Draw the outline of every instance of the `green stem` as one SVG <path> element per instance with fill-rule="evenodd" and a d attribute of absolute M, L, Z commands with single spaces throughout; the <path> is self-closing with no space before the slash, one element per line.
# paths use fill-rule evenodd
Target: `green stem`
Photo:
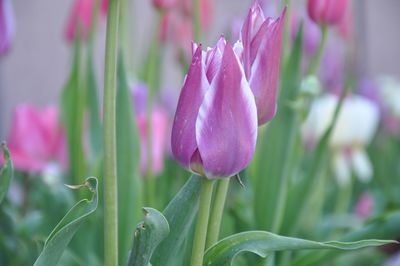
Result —
<path fill-rule="evenodd" d="M 215 196 L 208 226 L 207 239 L 206 244 L 206 248 L 210 247 L 218 241 L 219 237 L 220 230 L 223 212 L 224 207 L 229 186 L 230 178 L 224 178 L 218 181 Z"/>
<path fill-rule="evenodd" d="M 349 181 L 349 183 L 345 185 L 339 185 L 338 190 L 336 202 L 334 212 L 337 215 L 341 215 L 345 214 L 348 210 L 350 203 L 352 195 L 352 181 Z"/>
<path fill-rule="evenodd" d="M 284 64 L 282 65 L 286 65 L 287 60 L 288 61 L 290 53 L 290 31 L 289 27 L 290 23 L 291 5 L 291 0 L 284 0 L 284 6 L 286 6 L 287 7 L 284 25 L 283 42 L 283 60 Z"/>
<path fill-rule="evenodd" d="M 206 239 L 210 208 L 212 196 L 213 185 L 213 181 L 207 179 L 202 177 L 201 185 L 200 198 L 200 203 L 194 237 L 193 244 L 191 262 L 190 266 L 202 266 Z"/>
<path fill-rule="evenodd" d="M 326 45 L 328 34 L 328 27 L 327 25 L 323 25 L 320 27 L 321 33 L 321 40 L 318 49 L 311 62 L 309 67 L 308 74 L 308 75 L 312 75 L 316 74 L 321 62 L 323 53 Z"/>
<path fill-rule="evenodd" d="M 192 0 L 193 12 L 193 26 L 194 40 L 195 42 L 199 42 L 201 40 L 202 36 L 201 17 L 201 4 L 200 0 Z"/>
<path fill-rule="evenodd" d="M 117 189 L 116 147 L 116 106 L 117 72 L 118 40 L 119 4 L 120 0 L 110 0 L 109 4 L 107 24 L 105 63 L 104 94 L 103 108 L 104 110 L 104 206 L 104 257 L 105 265 L 109 266 L 118 265 L 118 212 Z"/>

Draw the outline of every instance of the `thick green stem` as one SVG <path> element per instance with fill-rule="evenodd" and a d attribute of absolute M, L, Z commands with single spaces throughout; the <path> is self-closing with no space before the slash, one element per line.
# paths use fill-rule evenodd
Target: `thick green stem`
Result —
<path fill-rule="evenodd" d="M 205 178 L 202 178 L 201 188 L 200 195 L 200 204 L 197 219 L 194 238 L 193 242 L 191 262 L 190 266 L 202 266 L 206 239 L 210 208 L 212 196 L 213 185 L 213 181 L 209 180 Z"/>
<path fill-rule="evenodd" d="M 195 42 L 199 42 L 201 40 L 202 36 L 201 17 L 201 4 L 200 0 L 192 0 L 193 12 L 193 26 L 194 40 Z"/>
<path fill-rule="evenodd" d="M 104 243 L 104 259 L 105 265 L 109 266 L 118 265 L 118 212 L 117 189 L 116 147 L 116 112 L 117 66 L 118 44 L 119 0 L 111 0 L 109 3 L 107 26 L 105 63 L 104 94 L 103 108 L 104 110 Z"/>
<path fill-rule="evenodd" d="M 313 58 L 310 64 L 308 72 L 308 75 L 315 75 L 320 65 L 322 58 L 323 53 L 326 45 L 328 34 L 328 27 L 327 25 L 323 25 L 320 27 L 321 33 L 321 38 L 319 46 L 317 51 Z"/>
<path fill-rule="evenodd" d="M 206 249 L 214 244 L 218 241 L 222 218 L 224 208 L 229 185 L 230 178 L 225 178 L 218 181 L 215 196 L 208 226 L 207 238 L 206 245 Z"/>

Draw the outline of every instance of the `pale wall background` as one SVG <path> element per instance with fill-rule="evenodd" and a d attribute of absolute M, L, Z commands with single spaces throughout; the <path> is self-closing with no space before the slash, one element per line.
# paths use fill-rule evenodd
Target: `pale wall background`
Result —
<path fill-rule="evenodd" d="M 17 33 L 13 46 L 12 52 L 5 57 L 0 59 L 0 140 L 6 137 L 10 122 L 11 112 L 15 105 L 22 102 L 27 102 L 42 106 L 53 103 L 57 103 L 60 92 L 68 76 L 69 68 L 70 49 L 63 38 L 64 25 L 72 0 L 14 0 L 17 28 Z M 356 31 L 359 38 L 357 47 L 359 56 L 358 61 L 365 73 L 375 75 L 386 73 L 400 77 L 400 48 L 400 0 L 353 0 L 356 14 Z M 131 8 L 131 33 L 138 37 L 132 46 L 132 61 L 137 65 L 140 60 L 135 60 L 142 53 L 148 39 L 154 15 L 150 5 L 151 0 L 135 0 Z M 228 23 L 235 17 L 244 16 L 249 6 L 250 0 L 215 0 L 216 6 L 213 28 L 209 38 L 212 42 L 228 27 Z M 103 69 L 104 35 L 104 24 L 100 30 L 97 52 L 96 64 L 99 80 L 101 81 Z M 179 86 L 182 81 L 178 70 L 173 67 L 168 67 L 169 71 L 165 75 L 165 86 Z"/>

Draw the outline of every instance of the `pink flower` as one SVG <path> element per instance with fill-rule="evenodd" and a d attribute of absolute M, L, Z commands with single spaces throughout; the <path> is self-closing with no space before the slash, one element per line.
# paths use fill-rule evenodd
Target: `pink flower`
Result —
<path fill-rule="evenodd" d="M 14 14 L 11 0 L 0 0 L 0 56 L 4 54 L 9 50 L 15 33 L 14 24 Z"/>
<path fill-rule="evenodd" d="M 201 45 L 193 47 L 194 52 L 191 64 L 180 95 L 173 125 L 171 141 L 172 152 L 175 158 L 188 170 L 211 179 L 229 177 L 236 174 L 247 166 L 254 154 L 257 136 L 257 112 L 255 100 L 246 77 L 241 62 L 231 46 L 222 37 L 214 48 L 207 49 L 207 53 L 203 51 Z"/>
<path fill-rule="evenodd" d="M 141 152 L 140 155 L 140 169 L 142 176 L 145 176 L 148 170 L 151 170 L 152 174 L 159 175 L 163 171 L 164 167 L 164 158 L 166 150 L 166 146 L 168 133 L 168 115 L 163 109 L 158 107 L 151 113 L 151 118 L 148 120 L 145 113 L 140 113 L 137 117 L 137 123 L 139 131 L 140 147 Z M 149 155 L 148 146 L 148 139 L 150 136 L 151 148 L 151 154 Z M 150 167 L 148 161 L 150 155 L 152 164 Z M 149 128 L 151 128 L 151 134 L 147 133 Z M 148 123 L 152 123 L 149 125 Z"/>
<path fill-rule="evenodd" d="M 157 105 L 151 113 L 149 120 L 146 113 L 147 103 L 147 93 L 148 89 L 145 84 L 136 84 L 132 89 L 132 98 L 134 106 L 139 134 L 140 150 L 140 170 L 143 177 L 151 170 L 151 174 L 158 175 L 164 170 L 164 159 L 167 147 L 167 141 L 169 134 L 169 119 L 168 112 L 163 108 Z M 150 155 L 148 150 L 149 146 L 149 137 L 150 135 L 151 151 Z M 151 166 L 148 161 L 151 157 Z M 149 128 L 151 129 L 151 133 L 148 132 Z"/>
<path fill-rule="evenodd" d="M 174 7 L 177 3 L 178 0 L 153 0 L 153 5 L 156 9 L 163 10 L 167 10 Z"/>
<path fill-rule="evenodd" d="M 171 42 L 174 46 L 178 48 L 178 55 L 183 52 L 185 56 L 189 57 L 191 49 L 191 43 L 193 40 L 193 27 L 192 23 L 193 19 L 193 9 L 191 0 L 176 0 L 176 3 L 170 8 L 166 12 L 161 20 L 161 30 L 160 39 L 165 42 Z M 213 5 L 211 0 L 200 0 L 200 16 L 202 29 L 206 31 L 210 27 L 213 10 Z"/>
<path fill-rule="evenodd" d="M 87 40 L 92 24 L 93 14 L 95 2 L 96 0 L 75 0 L 71 9 L 69 17 L 66 25 L 65 34 L 66 38 L 69 42 L 73 42 L 76 37 L 77 33 L 79 29 L 81 40 Z M 100 7 L 100 15 L 105 16 L 107 12 L 108 4 L 108 0 L 101 0 Z"/>
<path fill-rule="evenodd" d="M 56 108 L 52 106 L 39 110 L 27 104 L 16 106 L 13 116 L 12 125 L 8 140 L 8 145 L 15 168 L 25 172 L 36 173 L 43 173 L 50 163 L 56 162 L 65 168 L 67 167 L 66 143 L 63 129 L 61 127 L 59 121 L 58 112 Z"/>
<path fill-rule="evenodd" d="M 348 0 L 308 0 L 308 13 L 310 17 L 314 22 L 318 24 L 337 25 L 342 19 L 345 15 L 348 3 Z"/>
<path fill-rule="evenodd" d="M 374 206 L 374 198 L 372 194 L 367 192 L 364 192 L 359 198 L 355 206 L 355 213 L 358 217 L 362 219 L 366 219 L 371 216 Z"/>
<path fill-rule="evenodd" d="M 244 69 L 246 76 L 256 100 L 258 116 L 258 124 L 261 125 L 271 120 L 275 115 L 277 107 L 277 93 L 280 69 L 280 63 L 282 43 L 282 33 L 286 8 L 278 19 L 265 18 L 262 9 L 255 0 L 244 22 L 241 32 L 241 39 L 243 46 L 242 60 Z"/>

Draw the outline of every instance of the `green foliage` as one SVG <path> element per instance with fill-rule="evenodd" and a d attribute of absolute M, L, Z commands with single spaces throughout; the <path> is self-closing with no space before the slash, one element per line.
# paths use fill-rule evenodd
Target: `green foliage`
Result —
<path fill-rule="evenodd" d="M 83 147 L 83 127 L 85 106 L 86 92 L 85 87 L 82 83 L 80 60 L 82 47 L 80 41 L 76 40 L 74 44 L 73 58 L 73 62 L 70 76 L 63 90 L 61 98 L 61 115 L 64 126 L 66 130 L 67 142 L 68 142 L 69 160 L 71 180 L 76 183 L 81 183 L 80 177 L 85 176 L 85 161 Z"/>
<path fill-rule="evenodd" d="M 261 129 L 255 157 L 251 166 L 250 174 L 253 179 L 255 189 L 254 194 L 255 221 L 257 227 L 275 232 L 279 232 L 281 225 L 287 194 L 289 176 L 292 174 L 293 166 L 293 157 L 300 123 L 299 118 L 299 112 L 292 107 L 291 103 L 295 102 L 300 88 L 300 66 L 302 55 L 302 26 L 299 31 L 290 57 L 287 63 L 282 70 L 281 87 L 276 117 L 266 127 Z"/>
<path fill-rule="evenodd" d="M 78 230 L 82 223 L 86 221 L 89 217 L 96 210 L 98 202 L 98 183 L 97 178 L 89 177 L 82 185 L 76 186 L 70 186 L 74 188 L 80 188 L 84 187 L 89 189 L 92 193 L 91 199 L 83 199 L 74 205 L 53 230 L 48 237 L 41 252 L 34 265 L 36 266 L 57 265 L 57 264 L 66 248 L 74 235 Z"/>
<path fill-rule="evenodd" d="M 171 201 L 163 212 L 170 225 L 170 233 L 166 239 L 162 241 L 158 248 L 156 250 L 151 260 L 153 266 L 168 266 L 181 265 L 184 258 L 184 252 L 181 251 L 185 250 L 184 244 L 189 235 L 198 209 L 200 188 L 201 182 L 201 177 L 193 175 Z"/>
<path fill-rule="evenodd" d="M 220 241 L 208 249 L 205 254 L 204 265 L 211 266 L 227 266 L 232 265 L 235 257 L 242 252 L 250 252 L 256 254 L 261 257 L 266 257 L 277 251 L 290 251 L 308 249 L 329 249 L 352 250 L 366 247 L 377 246 L 389 243 L 396 243 L 396 241 L 386 240 L 363 240 L 355 242 L 340 242 L 336 241 L 322 242 L 318 242 L 295 238 L 281 236 L 263 231 L 249 231 L 230 236 Z"/>
<path fill-rule="evenodd" d="M 138 135 L 133 112 L 133 107 L 126 74 L 125 66 L 121 56 L 120 58 L 117 72 L 118 78 L 117 103 L 116 117 L 117 151 L 117 165 L 118 187 L 119 229 L 119 263 L 122 264 L 126 262 L 131 243 L 131 238 L 134 232 L 134 227 L 132 226 L 138 222 L 141 216 L 140 211 L 142 206 L 141 183 L 138 172 L 139 152 Z"/>
<path fill-rule="evenodd" d="M 2 168 L 0 170 L 0 205 L 4 199 L 6 195 L 12 179 L 13 175 L 13 166 L 10 158 L 10 154 L 5 144 L 3 142 L 1 145 L 1 149 L 3 154 L 4 160 L 4 164 Z"/>
<path fill-rule="evenodd" d="M 130 257 L 128 262 L 128 266 L 145 266 L 149 265 L 150 259 L 155 249 L 159 244 L 162 240 L 166 238 L 170 231 L 168 223 L 165 217 L 160 212 L 155 209 L 151 208 L 143 208 L 144 216 L 144 221 L 138 224 L 134 233 L 134 241 L 133 246 Z"/>

